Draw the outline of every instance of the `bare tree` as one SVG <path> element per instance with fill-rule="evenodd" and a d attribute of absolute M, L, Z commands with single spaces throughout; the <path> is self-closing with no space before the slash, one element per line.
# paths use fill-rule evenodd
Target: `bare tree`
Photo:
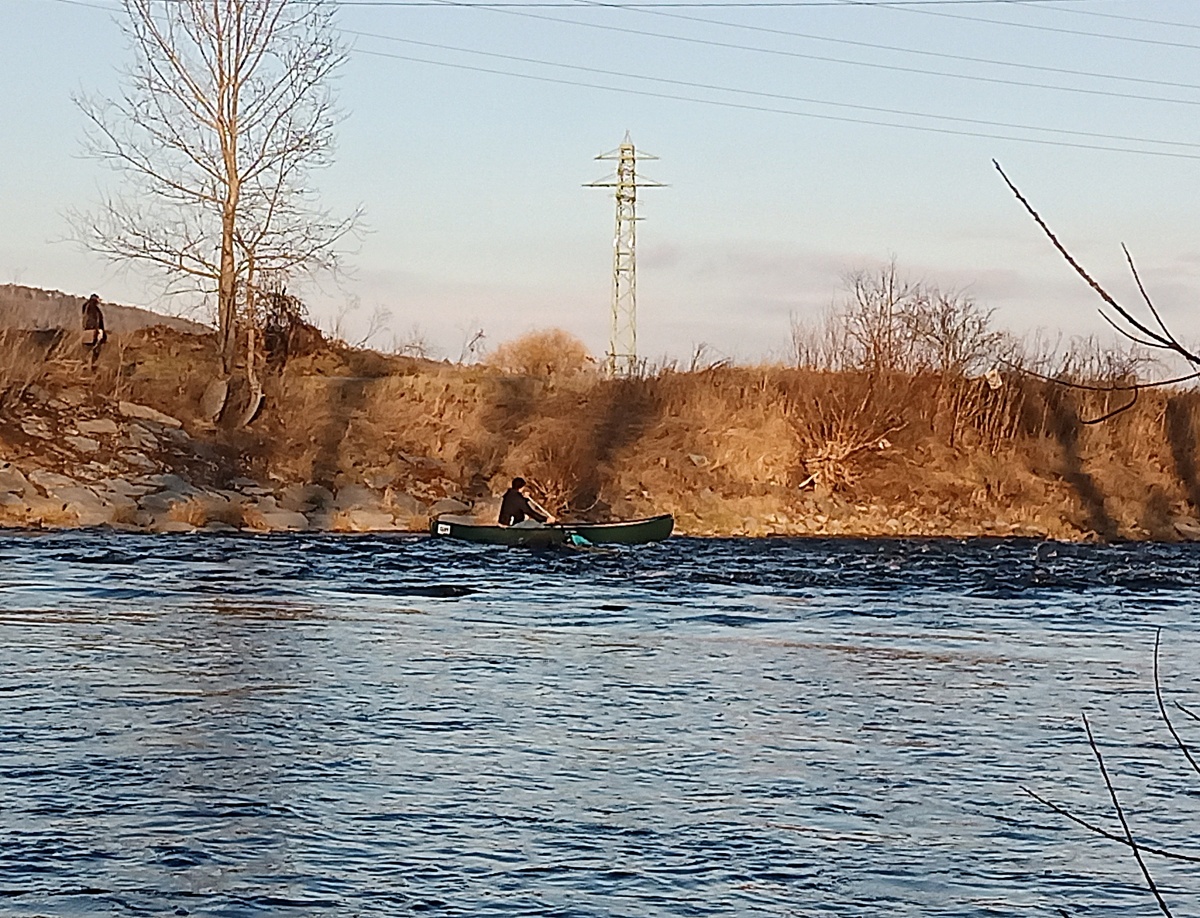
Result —
<path fill-rule="evenodd" d="M 339 219 L 317 205 L 310 181 L 312 170 L 330 163 L 338 115 L 331 91 L 331 76 L 347 56 L 333 28 L 333 4 L 327 0 L 123 0 L 123 26 L 135 57 L 117 99 L 76 99 L 89 121 L 88 152 L 113 166 L 124 178 L 123 191 L 105 198 L 96 212 L 73 215 L 80 242 L 112 260 L 145 264 L 165 275 L 168 292 L 216 293 L 222 360 L 228 373 L 235 355 L 239 303 L 253 313 L 252 295 L 266 277 L 274 288 L 292 274 L 335 267 L 338 243 L 354 230 L 359 213 Z"/>

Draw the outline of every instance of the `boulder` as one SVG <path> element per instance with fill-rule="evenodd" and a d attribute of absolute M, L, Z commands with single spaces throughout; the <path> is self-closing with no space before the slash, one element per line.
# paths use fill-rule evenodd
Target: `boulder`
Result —
<path fill-rule="evenodd" d="M 201 531 L 222 533 L 235 532 L 239 531 L 238 527 L 221 521 L 210 521 L 203 526 Z"/>
<path fill-rule="evenodd" d="M 75 422 L 75 426 L 80 433 L 93 436 L 107 436 L 116 434 L 119 430 L 118 425 L 112 420 L 107 418 L 92 420 L 80 420 Z"/>
<path fill-rule="evenodd" d="M 119 412 L 126 417 L 154 422 L 164 426 L 177 428 L 182 427 L 182 422 L 178 419 L 145 405 L 124 401 L 120 401 L 118 405 Z"/>

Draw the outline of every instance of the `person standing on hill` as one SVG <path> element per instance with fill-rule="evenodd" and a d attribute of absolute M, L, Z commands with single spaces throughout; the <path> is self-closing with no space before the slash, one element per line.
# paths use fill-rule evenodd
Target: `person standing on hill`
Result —
<path fill-rule="evenodd" d="M 100 297 L 94 293 L 82 305 L 83 344 L 87 347 L 97 348 L 105 342 L 107 338 L 104 322 L 104 317 L 100 305 Z"/>
<path fill-rule="evenodd" d="M 511 487 L 503 494 L 499 516 L 499 523 L 503 526 L 510 526 L 519 524 L 525 521 L 527 517 L 540 523 L 547 522 L 549 515 L 522 493 L 522 489 L 526 485 L 526 481 L 521 477 L 512 478 Z"/>

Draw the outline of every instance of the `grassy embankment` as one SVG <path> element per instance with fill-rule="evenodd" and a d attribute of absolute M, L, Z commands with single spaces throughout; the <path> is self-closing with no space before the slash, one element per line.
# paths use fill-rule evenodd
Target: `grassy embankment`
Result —
<path fill-rule="evenodd" d="M 250 427 L 236 431 L 198 416 L 201 395 L 218 370 L 214 339 L 149 328 L 111 341 L 93 371 L 61 349 L 49 361 L 30 336 L 7 333 L 0 347 L 0 459 L 16 459 L 47 446 L 20 434 L 22 396 L 33 384 L 53 396 L 84 391 L 91 404 L 128 399 L 180 418 L 196 443 L 195 457 L 164 458 L 193 480 L 217 486 L 234 477 L 252 477 L 274 488 L 287 483 L 357 484 L 409 494 L 427 503 L 449 496 L 473 500 L 488 515 L 509 477 L 518 473 L 534 481 L 546 503 L 565 514 L 623 517 L 672 512 L 683 534 L 1029 535 L 1062 538 L 1178 538 L 1175 522 L 1192 516 L 1200 505 L 1196 450 L 1200 394 L 1147 390 L 1131 409 L 1098 426 L 1081 423 L 1124 401 L 1124 395 L 1076 391 L 1012 374 L 999 389 L 961 374 L 727 366 L 614 381 L 582 367 L 531 366 L 519 373 L 481 365 L 454 365 L 323 344 L 265 373 L 266 405 Z M 226 416 L 235 416 L 239 392 L 232 392 Z"/>

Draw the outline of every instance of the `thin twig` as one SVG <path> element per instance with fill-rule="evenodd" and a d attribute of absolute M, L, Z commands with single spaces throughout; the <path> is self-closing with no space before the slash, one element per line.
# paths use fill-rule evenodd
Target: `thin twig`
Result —
<path fill-rule="evenodd" d="M 1075 259 L 1060 241 L 1038 213 L 1010 179 L 997 161 L 993 159 L 993 164 L 1009 188 L 1054 246 L 1074 270 L 1101 298 L 1134 328 L 1156 342 L 1163 349 L 1175 350 L 1171 340 L 1155 332 L 1137 319 L 1115 300 Z"/>
<path fill-rule="evenodd" d="M 1141 387 L 1133 389 L 1131 398 L 1127 403 L 1096 418 L 1087 419 L 1081 418 L 1079 420 L 1082 425 L 1096 425 L 1108 420 L 1132 408 L 1137 403 Z"/>
<path fill-rule="evenodd" d="M 1022 786 L 1021 790 L 1037 801 L 1051 810 L 1093 833 L 1124 845 L 1129 846 L 1128 840 L 1124 837 L 1093 824 L 1075 815 L 1063 807 L 1043 797 L 1026 787 Z M 1165 858 L 1196 863 L 1200 863 L 1200 856 L 1184 854 L 1166 849 L 1139 843 L 1141 850 L 1149 854 Z"/>
<path fill-rule="evenodd" d="M 1178 747 L 1193 769 L 1200 775 L 1200 766 L 1172 723 L 1166 709 L 1161 685 L 1159 665 L 1161 634 L 1161 627 L 1156 630 L 1153 664 L 1153 670 L 1155 693 L 1161 716 Z"/>
<path fill-rule="evenodd" d="M 1147 292 L 1143 284 L 1135 264 L 1127 247 L 1122 242 L 1122 249 L 1126 257 L 1127 263 L 1143 300 L 1166 337 L 1183 353 L 1182 347 L 1165 324 Z"/>
<path fill-rule="evenodd" d="M 1114 787 L 1109 776 L 1099 749 L 1094 738 L 1087 716 L 1083 713 L 1082 717 L 1088 740 L 1114 807 L 1122 826 L 1128 846 L 1130 847 L 1149 888 L 1154 896 L 1163 914 L 1170 918 L 1174 918 L 1160 893 L 1142 857 L 1139 845 L 1134 839 L 1124 812 L 1120 804 Z"/>
<path fill-rule="evenodd" d="M 1166 386 L 1189 381 L 1200 378 L 1200 370 L 1186 375 L 1154 382 L 1104 385 L 1104 386 L 1074 382 L 1040 373 L 1005 358 L 997 358 L 997 362 L 1002 364 L 1017 372 L 1051 383 L 1066 387 L 1085 391 L 1106 392 L 1135 391 Z"/>
<path fill-rule="evenodd" d="M 1183 713 L 1190 718 L 1199 722 L 1200 722 L 1200 714 L 1195 713 L 1178 701 L 1173 701 L 1174 705 Z"/>

